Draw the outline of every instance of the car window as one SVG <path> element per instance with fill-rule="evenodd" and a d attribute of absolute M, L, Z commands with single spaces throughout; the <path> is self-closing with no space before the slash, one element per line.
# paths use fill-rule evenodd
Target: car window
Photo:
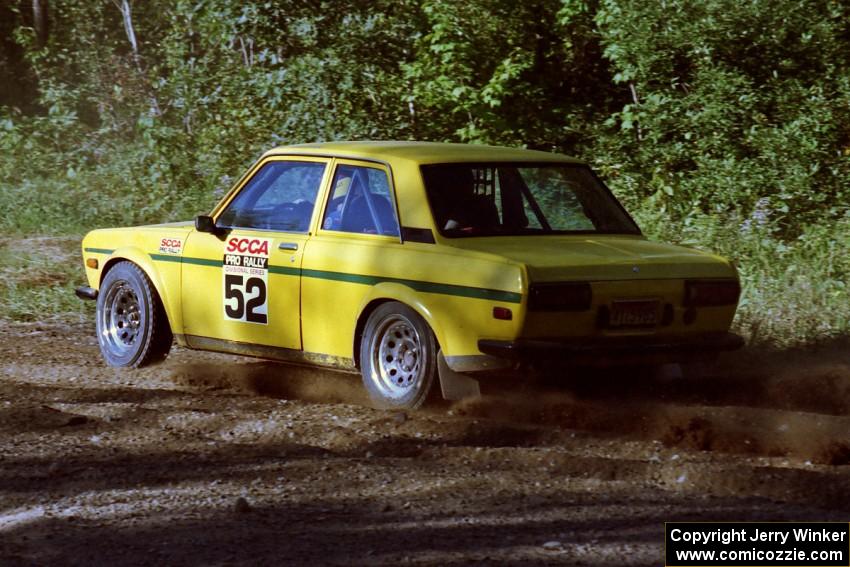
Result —
<path fill-rule="evenodd" d="M 307 162 L 274 161 L 264 164 L 228 205 L 217 220 L 217 226 L 232 228 L 246 228 L 301 232 L 307 232 L 325 167 L 325 163 Z"/>
<path fill-rule="evenodd" d="M 637 226 L 608 190 L 586 166 L 566 164 L 489 163 L 485 164 L 440 164 L 421 166 L 428 197 L 438 228 L 443 235 L 454 237 L 473 236 L 590 233 L 640 234 Z"/>
<path fill-rule="evenodd" d="M 549 225 L 559 230 L 587 232 L 595 230 L 591 208 L 604 209 L 604 203 L 590 204 L 594 201 L 602 201 L 596 196 L 601 194 L 586 187 L 587 170 L 583 168 L 530 167 L 516 169 L 529 188 L 529 195 L 523 199 L 525 216 L 535 222 L 535 228 L 540 227 L 540 223 L 531 206 L 530 198 L 536 198 L 540 208 L 548 218 Z M 584 205 L 582 199 L 590 205 Z"/>
<path fill-rule="evenodd" d="M 385 171 L 375 168 L 347 165 L 338 165 L 333 180 L 331 193 L 322 222 L 322 227 L 327 230 L 395 236 L 399 236 L 399 227 L 393 206 L 388 177 Z"/>

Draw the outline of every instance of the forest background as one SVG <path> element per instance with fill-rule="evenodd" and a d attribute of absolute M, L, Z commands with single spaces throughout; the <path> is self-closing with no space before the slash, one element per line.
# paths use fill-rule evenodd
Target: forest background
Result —
<path fill-rule="evenodd" d="M 183 220 L 210 209 L 218 196 L 266 149 L 280 144 L 349 139 L 407 139 L 494 144 L 562 152 L 590 161 L 651 237 L 717 251 L 736 261 L 745 287 L 735 327 L 754 344 L 782 347 L 808 345 L 847 335 L 850 327 L 850 2 L 829 0 L 333 0 L 0 0 L 0 317 L 10 321 L 86 315 L 70 290 L 83 279 L 78 260 L 29 252 L 12 242 L 49 236 L 71 240 L 96 227 Z"/>

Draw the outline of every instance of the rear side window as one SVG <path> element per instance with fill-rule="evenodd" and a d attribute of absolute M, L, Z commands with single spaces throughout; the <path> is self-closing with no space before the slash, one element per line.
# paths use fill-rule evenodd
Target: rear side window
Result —
<path fill-rule="evenodd" d="M 260 229 L 296 232 L 307 232 L 326 164 L 314 162 L 288 162 L 271 162 L 263 165 L 232 201 L 228 205 L 216 221 L 219 227 Z"/>
<path fill-rule="evenodd" d="M 327 230 L 367 234 L 378 234 L 392 236 L 399 236 L 399 226 L 392 203 L 392 196 L 386 172 L 380 169 L 362 166 L 338 165 L 334 175 L 331 192 L 322 222 L 322 227 Z"/>

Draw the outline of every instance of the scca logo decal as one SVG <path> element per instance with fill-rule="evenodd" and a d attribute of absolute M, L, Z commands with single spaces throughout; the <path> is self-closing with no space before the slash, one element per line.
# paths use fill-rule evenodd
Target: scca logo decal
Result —
<path fill-rule="evenodd" d="M 165 237 L 161 239 L 160 244 L 158 249 L 161 254 L 165 254 L 178 255 L 182 253 L 183 240 L 179 238 Z"/>
<path fill-rule="evenodd" d="M 241 238 L 234 237 L 229 240 L 226 251 L 230 253 L 236 252 L 263 255 L 268 255 L 268 240 Z"/>

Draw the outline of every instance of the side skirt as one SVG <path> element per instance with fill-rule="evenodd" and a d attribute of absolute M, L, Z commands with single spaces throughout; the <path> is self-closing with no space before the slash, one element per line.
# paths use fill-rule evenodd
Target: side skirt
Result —
<path fill-rule="evenodd" d="M 178 344 L 185 345 L 192 349 L 228 353 L 291 363 L 325 367 L 347 372 L 358 372 L 353 359 L 299 350 L 240 342 L 193 335 L 176 335 Z"/>

